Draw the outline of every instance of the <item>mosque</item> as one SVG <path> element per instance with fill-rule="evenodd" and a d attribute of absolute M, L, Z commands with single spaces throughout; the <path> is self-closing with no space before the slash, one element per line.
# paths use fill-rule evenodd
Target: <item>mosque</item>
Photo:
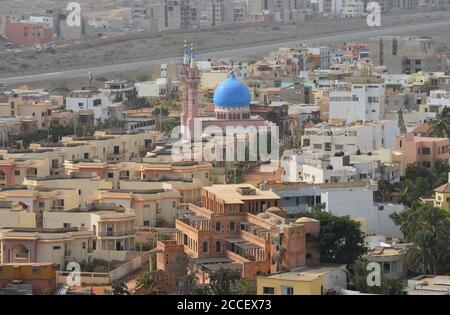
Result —
<path fill-rule="evenodd" d="M 206 128 L 219 127 L 224 135 L 227 127 L 246 127 L 253 126 L 257 128 L 264 127 L 272 127 L 276 125 L 255 115 L 252 116 L 250 111 L 251 95 L 248 88 L 245 84 L 235 77 L 233 73 L 216 88 L 213 99 L 215 108 L 215 117 L 200 117 L 198 106 L 198 92 L 200 80 L 200 74 L 195 62 L 196 57 L 194 50 L 189 51 L 185 45 L 184 53 L 184 57 L 182 65 L 181 80 L 183 86 L 182 101 L 182 108 L 181 121 L 184 139 L 189 140 L 193 138 L 194 132 L 194 128 L 201 128 L 202 134 Z M 193 124 L 201 124 L 201 126 L 196 126 Z"/>

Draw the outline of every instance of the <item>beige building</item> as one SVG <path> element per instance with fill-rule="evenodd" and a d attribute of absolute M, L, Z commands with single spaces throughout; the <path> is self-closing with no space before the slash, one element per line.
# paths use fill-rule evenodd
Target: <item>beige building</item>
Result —
<path fill-rule="evenodd" d="M 21 263 L 50 262 L 56 264 L 57 269 L 63 270 L 68 262 L 77 261 L 91 262 L 92 258 L 94 236 L 92 232 L 84 230 L 79 230 L 75 228 L 49 229 L 17 228 L 12 228 L 8 229 L 0 229 L 0 255 L 1 263 Z"/>
<path fill-rule="evenodd" d="M 164 225 L 169 226 L 173 226 L 175 222 L 175 218 L 178 210 L 181 197 L 180 193 L 173 189 L 162 188 L 142 190 L 143 189 L 123 189 L 103 191 L 98 193 L 98 201 L 105 203 L 113 203 L 117 205 L 134 209 L 136 214 L 136 226 L 140 227 L 159 226 Z"/>
<path fill-rule="evenodd" d="M 42 101 L 34 100 L 30 100 L 23 96 L 11 96 L 5 100 L 0 103 L 0 116 L 7 117 L 28 117 L 36 120 L 37 124 L 37 128 L 47 128 L 50 126 L 52 119 L 52 111 L 60 107 L 57 103 L 48 100 Z"/>
<path fill-rule="evenodd" d="M 33 213 L 29 213 L 19 202 L 15 201 L 0 201 L 0 228 L 15 227 L 28 228 L 32 228 L 36 227 L 36 215 Z"/>
<path fill-rule="evenodd" d="M 81 229 L 86 229 L 92 232 L 96 238 L 93 242 L 92 246 L 94 251 L 106 252 L 110 251 L 129 251 L 135 249 L 135 235 L 136 215 L 134 210 L 113 204 L 98 203 L 89 204 L 84 208 L 76 208 L 61 212 L 44 212 L 43 217 L 44 228 L 60 228 L 77 227 Z"/>

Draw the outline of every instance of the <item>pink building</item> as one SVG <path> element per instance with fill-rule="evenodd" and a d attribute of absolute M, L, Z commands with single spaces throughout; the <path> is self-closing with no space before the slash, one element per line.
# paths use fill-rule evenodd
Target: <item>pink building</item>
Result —
<path fill-rule="evenodd" d="M 5 34 L 9 42 L 21 46 L 36 45 L 40 45 L 51 42 L 53 39 L 53 30 L 45 24 L 41 23 L 35 23 L 27 21 L 13 22 L 7 21 L 5 25 Z"/>
<path fill-rule="evenodd" d="M 396 149 L 404 153 L 407 164 L 411 164 L 419 161 L 423 166 L 432 167 L 435 161 L 441 159 L 439 160 L 449 161 L 449 148 L 450 142 L 448 138 L 441 138 L 423 137 L 415 136 L 411 133 L 403 136 L 397 137 L 396 145 Z"/>

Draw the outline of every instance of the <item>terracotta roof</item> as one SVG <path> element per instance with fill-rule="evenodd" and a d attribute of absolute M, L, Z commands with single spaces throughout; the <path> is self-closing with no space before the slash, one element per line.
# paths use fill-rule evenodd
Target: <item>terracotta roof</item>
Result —
<path fill-rule="evenodd" d="M 450 192 L 450 183 L 447 183 L 435 189 L 434 191 L 440 193 L 446 193 Z"/>
<path fill-rule="evenodd" d="M 420 124 L 417 128 L 415 128 L 413 132 L 416 133 L 427 133 L 429 132 L 431 127 L 430 125 L 426 123 L 424 123 Z"/>

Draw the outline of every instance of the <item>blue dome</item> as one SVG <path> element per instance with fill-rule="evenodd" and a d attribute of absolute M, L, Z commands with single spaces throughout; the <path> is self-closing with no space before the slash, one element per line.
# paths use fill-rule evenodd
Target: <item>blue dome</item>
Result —
<path fill-rule="evenodd" d="M 249 107 L 251 100 L 251 96 L 249 91 L 246 85 L 239 80 L 232 74 L 228 79 L 224 81 L 219 85 L 215 91 L 214 96 L 214 102 L 215 106 L 220 107 Z"/>

